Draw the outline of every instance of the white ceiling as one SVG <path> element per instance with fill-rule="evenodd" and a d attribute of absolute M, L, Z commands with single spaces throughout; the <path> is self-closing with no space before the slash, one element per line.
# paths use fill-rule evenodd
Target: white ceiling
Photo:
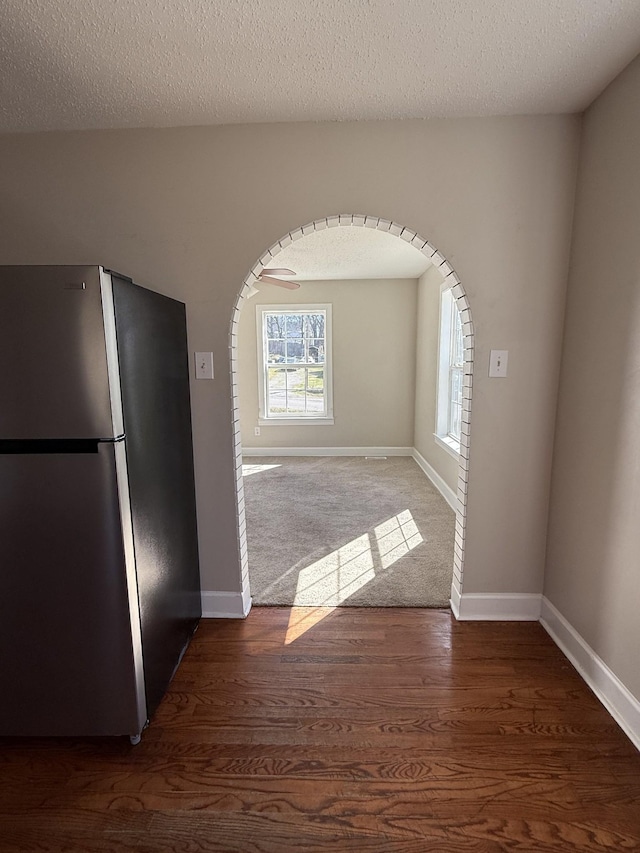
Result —
<path fill-rule="evenodd" d="M 640 2 L 636 0 L 161 0 L 2 0 L 0 7 L 0 132 L 284 121 L 380 119 L 576 112 L 583 110 L 640 50 Z"/>
<path fill-rule="evenodd" d="M 296 273 L 294 280 L 337 280 L 360 279 L 418 278 L 432 263 L 417 249 L 402 239 L 390 233 L 362 227 L 334 227 L 310 233 L 283 249 L 269 266 L 290 268 Z"/>

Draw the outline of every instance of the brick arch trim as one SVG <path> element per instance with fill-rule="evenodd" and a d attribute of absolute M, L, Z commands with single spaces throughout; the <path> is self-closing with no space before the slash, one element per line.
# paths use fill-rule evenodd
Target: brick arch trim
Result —
<path fill-rule="evenodd" d="M 239 416 L 237 361 L 238 324 L 241 310 L 250 290 L 265 267 L 272 266 L 272 262 L 285 247 L 315 231 L 333 227 L 366 227 L 390 233 L 409 243 L 423 253 L 439 270 L 450 286 L 461 315 L 464 340 L 464 378 L 460 457 L 455 511 L 456 515 L 451 598 L 453 610 L 457 612 L 463 585 L 467 503 L 474 354 L 474 330 L 470 306 L 462 283 L 444 256 L 428 241 L 410 229 L 392 221 L 366 215 L 342 214 L 316 220 L 287 234 L 268 249 L 259 259 L 244 280 L 232 313 L 230 333 L 230 357 L 236 496 L 236 515 L 238 542 L 238 554 L 243 601 L 250 602 L 249 573 L 242 471 L 242 451 Z"/>

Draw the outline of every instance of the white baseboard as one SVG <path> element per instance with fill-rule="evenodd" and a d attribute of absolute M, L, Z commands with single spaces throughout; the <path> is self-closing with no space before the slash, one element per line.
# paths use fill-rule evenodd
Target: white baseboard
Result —
<path fill-rule="evenodd" d="M 417 450 L 413 448 L 411 453 L 412 457 L 428 478 L 442 495 L 453 510 L 457 512 L 457 497 L 454 491 Z"/>
<path fill-rule="evenodd" d="M 540 617 L 542 596 L 538 594 L 499 593 L 472 593 L 459 595 L 452 590 L 451 604 L 453 613 L 458 620 L 497 621 L 538 621 Z"/>
<path fill-rule="evenodd" d="M 578 672 L 630 739 L 636 748 L 640 750 L 640 702 L 626 687 L 568 621 L 547 598 L 543 596 L 540 621 L 542 625 L 554 641 L 574 666 Z"/>
<path fill-rule="evenodd" d="M 270 447 L 242 447 L 243 456 L 412 456 L 413 449 L 409 447 Z"/>
<path fill-rule="evenodd" d="M 451 591 L 450 604 L 452 612 L 456 620 L 460 620 L 460 606 L 461 594 L 456 586 L 454 581 L 452 584 Z"/>
<path fill-rule="evenodd" d="M 202 618 L 245 618 L 248 614 L 251 608 L 251 599 L 247 591 L 243 592 L 207 591 L 203 590 L 201 593 L 202 605 Z"/>

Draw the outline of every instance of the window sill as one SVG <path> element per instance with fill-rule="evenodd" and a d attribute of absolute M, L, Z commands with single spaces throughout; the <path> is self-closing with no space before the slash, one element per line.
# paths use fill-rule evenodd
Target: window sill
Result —
<path fill-rule="evenodd" d="M 334 417 L 304 417 L 302 418 L 290 417 L 288 418 L 258 418 L 258 426 L 300 426 L 323 425 L 334 425 Z"/>
<path fill-rule="evenodd" d="M 460 454 L 460 443 L 449 437 L 445 437 L 434 434 L 435 442 L 443 449 L 453 457 L 457 459 Z"/>

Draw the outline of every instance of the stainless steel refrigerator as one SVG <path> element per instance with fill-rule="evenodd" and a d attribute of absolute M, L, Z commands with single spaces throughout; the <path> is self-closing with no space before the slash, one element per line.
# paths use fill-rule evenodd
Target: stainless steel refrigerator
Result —
<path fill-rule="evenodd" d="M 0 735 L 86 736 L 127 734 L 135 743 L 164 694 L 201 615 L 185 313 L 184 304 L 136 285 L 125 277 L 98 266 L 0 266 L 0 684 Z"/>

